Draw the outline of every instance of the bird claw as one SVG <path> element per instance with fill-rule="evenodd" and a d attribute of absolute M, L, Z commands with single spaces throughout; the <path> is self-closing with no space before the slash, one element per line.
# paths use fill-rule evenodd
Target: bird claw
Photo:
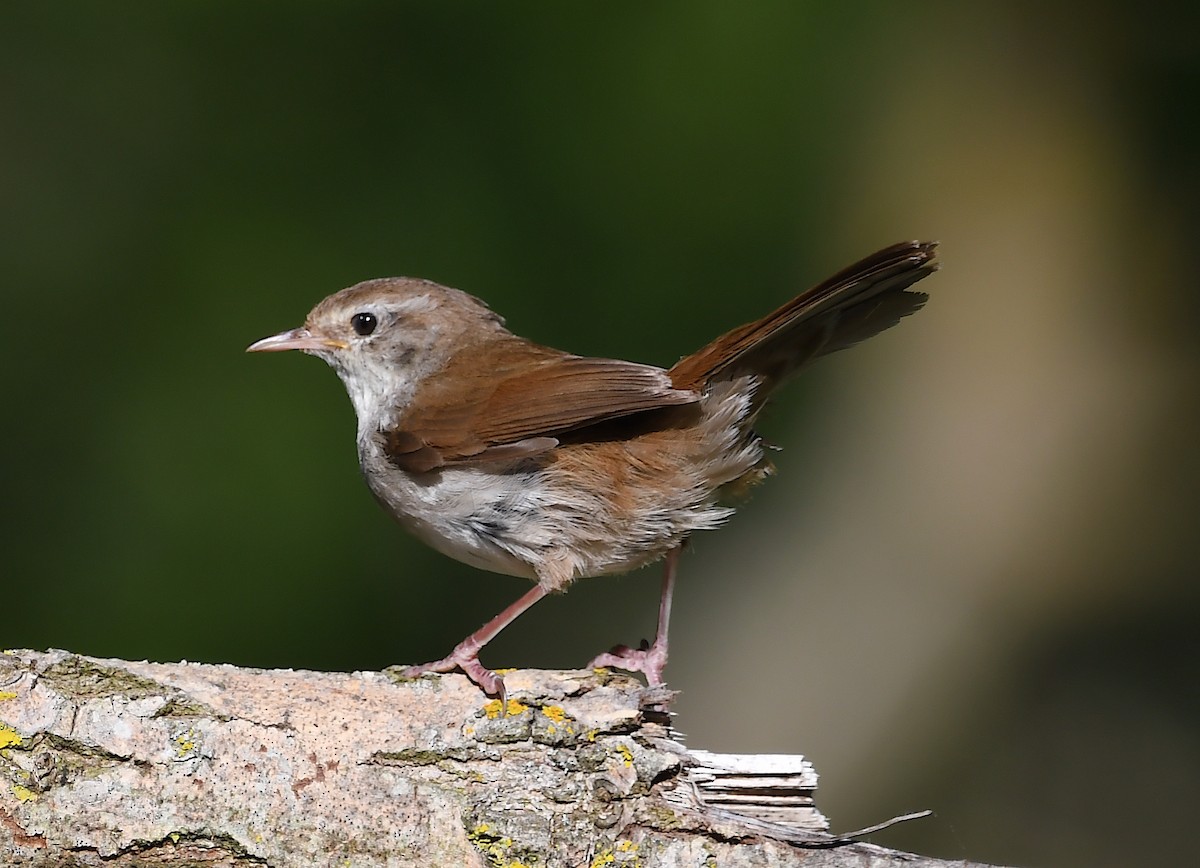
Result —
<path fill-rule="evenodd" d="M 429 663 L 407 667 L 400 672 L 403 678 L 416 678 L 428 673 L 447 673 L 457 669 L 461 670 L 467 677 L 487 694 L 495 696 L 501 701 L 502 707 L 506 707 L 506 691 L 503 679 L 497 674 L 483 665 L 478 658 L 478 649 L 469 647 L 464 643 L 458 646 L 443 659 Z"/>
<path fill-rule="evenodd" d="M 644 673 L 650 686 L 665 684 L 663 674 L 667 661 L 667 651 L 665 645 L 661 645 L 656 641 L 653 645 L 643 640 L 637 649 L 626 645 L 617 645 L 609 651 L 596 656 L 589 664 L 589 668 L 615 668 L 627 671 Z"/>

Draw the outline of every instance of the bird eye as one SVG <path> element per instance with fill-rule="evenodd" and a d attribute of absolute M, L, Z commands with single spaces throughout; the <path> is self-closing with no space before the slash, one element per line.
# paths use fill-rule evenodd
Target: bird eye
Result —
<path fill-rule="evenodd" d="M 377 327 L 378 321 L 374 314 L 367 312 L 361 312 L 352 316 L 351 321 L 351 326 L 358 335 L 363 336 L 371 335 Z"/>

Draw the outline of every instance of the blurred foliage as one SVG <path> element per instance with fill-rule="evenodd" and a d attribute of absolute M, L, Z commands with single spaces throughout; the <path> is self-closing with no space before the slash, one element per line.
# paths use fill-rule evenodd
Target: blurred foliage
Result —
<path fill-rule="evenodd" d="M 991 50 L 1015 68 L 1055 57 L 1062 81 L 1081 79 L 1129 153 L 1130 182 L 1162 203 L 1180 238 L 1198 238 L 1194 204 L 1200 193 L 1200 66 L 1194 8 L 1157 19 L 1117 4 L 981 3 L 967 13 L 950 3 L 702 2 L 682 3 L 67 3 L 7 5 L 0 43 L 0 237 L 6 331 L 0 359 L 5 414 L 1 540 L 7 589 L 2 644 L 135 658 L 227 661 L 246 665 L 362 669 L 436 657 L 524 588 L 443 559 L 406 538 L 376 507 L 356 474 L 353 414 L 335 378 L 312 358 L 242 356 L 251 340 L 296 324 L 324 294 L 366 278 L 401 273 L 431 278 L 483 296 L 518 333 L 579 352 L 665 364 L 879 245 L 953 227 L 900 224 L 886 237 L 844 223 L 890 227 L 895 206 L 863 194 L 855 176 L 864 160 L 893 146 L 867 133 L 881 111 L 922 118 L 928 98 L 919 79 L 904 77 L 914 53 L 958 57 Z M 1104 857 L 1056 847 L 1055 805 L 1035 801 L 1048 825 L 1017 836 L 995 793 L 1018 799 L 1048 773 L 1069 805 L 1074 781 L 1066 769 L 1026 769 L 1012 788 L 986 791 L 954 779 L 952 760 L 929 756 L 923 793 L 980 807 L 970 828 L 930 824 L 894 840 L 944 855 L 1065 865 L 1101 864 Z M 651 629 L 656 582 L 635 575 L 551 601 L 498 643 L 496 658 L 528 665 L 576 666 L 600 648 Z M 773 413 L 772 438 L 785 442 L 817 398 L 820 376 Z M 1071 695 L 1038 699 L 1034 685 L 1024 711 L 996 707 L 995 726 L 1016 713 L 1069 721 Z M 1157 281 L 1181 296 L 1153 303 L 1196 313 L 1195 275 Z M 1189 317 L 1159 316 L 1138 305 L 1153 327 L 1193 334 Z M 1119 829 L 1113 817 L 1090 816 L 1097 842 Z M 1187 685 L 1168 677 L 1162 691 L 1195 693 L 1194 669 Z M 1108 660 L 1081 640 L 1062 653 Z M 613 625 L 626 594 L 639 619 Z M 1162 655 L 1196 663 L 1198 650 L 1162 648 Z M 1189 548 L 1178 575 L 1196 578 Z M 1194 704 L 1170 719 L 1197 722 Z"/>

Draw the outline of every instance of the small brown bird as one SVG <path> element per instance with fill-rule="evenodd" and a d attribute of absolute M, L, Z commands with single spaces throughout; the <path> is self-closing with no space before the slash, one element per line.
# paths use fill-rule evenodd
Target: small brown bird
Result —
<path fill-rule="evenodd" d="M 672 591 L 679 552 L 691 533 L 719 527 L 733 512 L 720 495 L 758 481 L 770 472 L 761 440 L 751 427 L 769 394 L 788 376 L 814 359 L 877 334 L 920 308 L 928 296 L 905 289 L 937 269 L 935 243 L 913 242 L 891 246 L 858 262 L 755 322 L 734 329 L 667 369 L 625 361 L 583 357 L 538 345 L 509 333 L 502 318 L 473 296 L 424 280 L 394 277 L 363 282 L 327 297 L 310 312 L 304 326 L 262 339 L 247 351 L 299 350 L 324 359 L 343 380 L 357 414 L 358 458 L 367 483 L 379 503 L 418 538 L 450 557 L 486 570 L 532 579 L 535 586 L 440 660 L 405 670 L 408 676 L 461 669 L 486 692 L 504 696 L 503 680 L 479 661 L 479 650 L 547 593 L 564 591 L 575 579 L 626 572 L 666 556 L 656 639 L 638 648 L 618 646 L 590 664 L 644 672 L 651 684 L 662 683 Z"/>

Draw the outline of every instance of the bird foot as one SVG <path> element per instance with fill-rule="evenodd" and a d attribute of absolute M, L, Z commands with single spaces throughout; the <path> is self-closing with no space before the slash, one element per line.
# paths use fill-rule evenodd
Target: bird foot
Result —
<path fill-rule="evenodd" d="M 595 657 L 589 664 L 589 668 L 615 668 L 627 671 L 644 673 L 650 686 L 665 684 L 663 673 L 667 660 L 667 649 L 665 643 L 660 645 L 657 641 L 651 645 L 644 639 L 637 649 L 626 645 L 619 645 Z"/>
<path fill-rule="evenodd" d="M 448 655 L 440 660 L 420 665 L 405 667 L 400 673 L 403 678 L 416 678 L 427 673 L 446 673 L 459 669 L 486 693 L 498 697 L 504 707 L 506 704 L 506 692 L 503 679 L 496 673 L 483 665 L 478 658 L 478 648 L 465 642 L 459 645 Z"/>

